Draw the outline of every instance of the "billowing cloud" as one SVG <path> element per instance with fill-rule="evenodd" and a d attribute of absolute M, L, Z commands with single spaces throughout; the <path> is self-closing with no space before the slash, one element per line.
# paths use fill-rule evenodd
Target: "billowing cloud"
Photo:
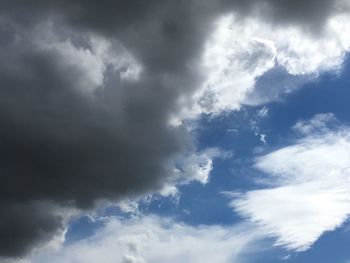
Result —
<path fill-rule="evenodd" d="M 292 250 L 304 250 L 310 247 L 324 232 L 333 230 L 343 224 L 350 214 L 350 140 L 348 127 L 338 126 L 335 130 L 328 127 L 327 122 L 332 126 L 336 119 L 332 114 L 321 114 L 308 121 L 300 121 L 294 127 L 302 133 L 304 137 L 300 139 L 293 145 L 285 147 L 258 158 L 255 164 L 256 168 L 265 173 L 269 178 L 265 181 L 271 185 L 265 189 L 250 191 L 241 195 L 231 203 L 232 207 L 243 216 L 260 226 L 267 234 L 277 238 L 276 245 L 280 245 Z"/>
<path fill-rule="evenodd" d="M 29 28 L 13 18 L 2 15 L 3 25 L 1 33 L 8 42 L 1 45 L 0 50 L 1 61 L 7 61 L 0 66 L 1 97 L 0 102 L 1 113 L 0 188 L 1 212 L 4 222 L 1 226 L 1 255 L 12 256 L 24 253 L 39 240 L 46 240 L 64 228 L 65 218 L 53 214 L 52 210 L 38 206 L 44 201 L 60 207 L 77 207 L 81 209 L 92 208 L 97 200 L 104 199 L 115 200 L 125 196 L 132 196 L 160 189 L 174 173 L 173 163 L 179 154 L 188 151 L 192 147 L 188 135 L 183 126 L 171 127 L 168 123 L 168 117 L 174 106 L 179 92 L 171 87 L 178 78 L 177 74 L 170 76 L 142 73 L 142 66 L 118 41 L 89 33 L 77 31 L 65 26 L 58 21 L 41 21 Z"/>
<path fill-rule="evenodd" d="M 317 1 L 318 9 L 314 9 L 314 1 L 282 1 L 252 1 L 248 5 L 237 1 L 123 1 L 65 1 L 42 0 L 32 1 L 3 0 L 0 4 L 0 81 L 0 200 L 1 208 L 0 232 L 1 256 L 21 256 L 39 243 L 62 233 L 69 215 L 57 211 L 92 209 L 99 200 L 118 200 L 160 190 L 180 179 L 177 161 L 182 162 L 186 174 L 204 160 L 204 165 L 190 178 L 205 182 L 211 167 L 211 158 L 196 151 L 183 119 L 196 117 L 202 112 L 211 113 L 236 109 L 245 101 L 246 93 L 254 88 L 255 79 L 273 66 L 276 60 L 292 74 L 317 71 L 320 67 L 331 68 L 340 63 L 343 50 L 347 48 L 348 40 L 343 33 L 342 38 L 328 28 L 334 16 L 343 12 L 339 1 Z M 257 20 L 242 18 L 256 16 L 263 22 L 276 24 L 277 32 L 283 32 L 285 25 L 292 22 L 293 26 L 284 34 L 270 35 L 266 32 L 275 28 L 270 24 L 256 30 Z M 300 26 L 317 31 L 322 42 L 314 49 L 312 40 L 308 37 L 304 40 Z M 340 41 L 325 45 L 323 40 L 330 36 Z M 226 33 L 217 44 L 213 38 L 222 31 Z M 296 41 L 287 44 L 284 38 L 296 35 Z M 237 28 L 228 13 L 234 13 L 238 20 Z M 182 161 L 183 156 L 190 156 L 195 164 Z M 215 57 L 218 50 L 218 59 L 208 59 L 214 64 L 206 63 L 206 58 Z M 346 18 L 338 23 L 347 30 Z M 324 52 L 324 48 L 331 50 L 320 58 L 318 52 Z M 251 37 L 260 29 L 262 34 Z M 213 21 L 219 21 L 218 31 Z M 303 63 L 304 56 L 311 61 Z M 234 46 L 226 47 L 233 40 Z"/>

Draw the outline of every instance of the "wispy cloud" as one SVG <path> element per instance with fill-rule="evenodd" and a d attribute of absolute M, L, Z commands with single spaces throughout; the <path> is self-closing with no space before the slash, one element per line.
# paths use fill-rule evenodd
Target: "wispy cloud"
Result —
<path fill-rule="evenodd" d="M 350 127 L 339 127 L 335 130 L 326 128 L 325 123 L 320 122 L 334 119 L 333 115 L 318 115 L 308 122 L 299 122 L 298 127 L 304 132 L 305 136 L 294 144 L 280 149 L 261 157 L 256 160 L 255 167 L 268 175 L 270 185 L 268 188 L 247 192 L 232 201 L 231 205 L 239 213 L 262 228 L 269 235 L 277 238 L 276 245 L 281 245 L 288 249 L 301 251 L 309 248 L 324 232 L 333 230 L 342 225 L 350 213 Z M 317 127 L 322 127 L 321 132 L 316 132 Z"/>

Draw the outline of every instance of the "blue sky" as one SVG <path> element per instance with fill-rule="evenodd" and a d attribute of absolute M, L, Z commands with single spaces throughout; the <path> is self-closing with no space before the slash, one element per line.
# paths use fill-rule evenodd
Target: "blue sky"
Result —
<path fill-rule="evenodd" d="M 349 263 L 350 215 L 350 4 L 348 0 L 263 1 L 257 0 L 244 2 L 232 0 L 198 1 L 169 1 L 107 0 L 103 3 L 94 0 L 54 1 L 29 1 L 25 4 L 14 0 L 0 3 L 0 72 L 0 263 L 179 263 L 253 263 L 257 262 L 324 263 Z"/>

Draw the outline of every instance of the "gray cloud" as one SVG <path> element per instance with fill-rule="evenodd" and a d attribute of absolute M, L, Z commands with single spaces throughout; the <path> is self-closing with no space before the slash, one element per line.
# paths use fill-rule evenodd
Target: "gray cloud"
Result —
<path fill-rule="evenodd" d="M 191 148 L 190 138 L 184 126 L 174 127 L 168 125 L 169 116 L 177 111 L 179 97 L 193 94 L 201 78 L 196 66 L 196 60 L 201 53 L 204 41 L 211 29 L 213 19 L 226 12 L 234 10 L 242 14 L 251 12 L 258 1 L 243 5 L 240 1 L 145 1 L 139 0 L 117 1 L 15 1 L 4 1 L 0 3 L 0 120 L 0 203 L 1 207 L 0 228 L 0 256 L 20 256 L 41 242 L 47 241 L 64 227 L 64 218 L 41 206 L 42 202 L 50 202 L 59 207 L 93 208 L 97 199 L 116 199 L 159 189 L 171 174 L 169 163 L 175 156 Z M 43 38 L 40 34 L 48 37 L 44 41 L 70 43 L 78 51 L 84 50 L 90 55 L 92 48 L 86 35 L 106 37 L 114 46 L 120 43 L 127 48 L 144 69 L 137 80 L 124 80 L 119 76 L 123 69 L 117 69 L 108 63 L 102 66 L 103 81 L 93 94 L 86 95 L 81 89 L 90 84 L 83 67 L 85 62 L 75 63 L 53 48 L 42 48 L 40 44 Z M 275 21 L 318 24 L 335 10 L 334 1 L 266 1 L 272 7 L 266 9 Z M 51 23 L 52 27 L 44 27 L 45 33 L 41 27 L 43 23 Z"/>
<path fill-rule="evenodd" d="M 237 11 L 237 15 L 242 15 L 243 19 L 247 15 L 257 15 L 269 22 L 278 25 L 295 25 L 300 26 L 305 30 L 309 31 L 309 33 L 316 34 L 320 33 L 324 24 L 330 16 L 334 14 L 349 11 L 349 1 L 333 0 L 329 1 L 325 0 L 309 0 L 305 1 L 301 0 L 297 0 L 293 1 L 289 0 L 260 0 L 244 1 L 222 0 L 221 5 L 226 9 Z"/>
<path fill-rule="evenodd" d="M 35 247 L 35 245 L 39 245 L 44 242 L 50 242 L 53 236 L 58 235 L 62 235 L 65 228 L 64 223 L 64 218 L 62 215 L 56 214 L 48 204 L 40 203 L 30 203 L 24 202 L 20 204 L 11 204 L 8 202 L 1 202 L 0 233 L 1 233 L 0 242 L 0 255 L 9 255 L 18 256 L 19 252 L 23 253 L 30 252 L 30 248 Z"/>
<path fill-rule="evenodd" d="M 86 94 L 84 78 L 90 78 L 81 66 L 61 54 L 70 46 L 66 44 L 57 48 L 49 45 L 56 42 L 65 43 L 67 38 L 74 45 L 72 53 L 84 49 L 90 52 L 90 42 L 80 33 L 83 29 L 71 27 L 59 17 L 47 22 L 47 18 L 35 23 L 24 23 L 20 19 L 28 19 L 16 13 L 2 16 L 2 22 L 0 56 L 3 62 L 0 67 L 0 121 L 1 125 L 0 138 L 0 196 L 3 218 L 0 222 L 0 254 L 4 256 L 21 256 L 40 241 L 46 241 L 63 227 L 64 218 L 52 215 L 52 210 L 46 210 L 37 205 L 32 209 L 34 203 L 50 201 L 58 206 L 91 209 L 99 199 L 117 199 L 159 189 L 172 173 L 169 163 L 176 155 L 186 151 L 191 145 L 188 134 L 183 126 L 173 127 L 168 124 L 170 114 L 176 111 L 176 101 L 181 94 L 195 85 L 196 77 L 185 65 L 191 57 L 195 44 L 189 47 L 184 43 L 191 43 L 189 39 L 180 40 L 186 21 L 181 25 L 158 21 L 161 17 L 156 17 L 134 26 L 136 32 L 115 28 L 116 34 L 142 64 L 144 71 L 137 80 L 123 80 L 113 65 L 106 63 L 103 74 L 103 83 L 92 93 Z M 89 35 L 88 28 L 97 28 L 93 35 L 100 34 L 99 28 L 107 28 L 97 20 L 95 25 L 83 25 Z M 122 10 L 131 15 L 123 18 L 124 23 L 135 23 L 132 11 Z M 114 34 L 109 41 L 116 45 Z M 53 27 L 44 25 L 54 21 Z M 166 51 L 172 44 L 174 51 Z M 87 12 L 93 12 L 87 3 Z M 183 19 L 192 19 L 188 14 Z M 103 14 L 108 18 L 113 14 Z M 118 25 L 119 21 L 110 21 Z M 46 40 L 49 44 L 41 45 Z"/>

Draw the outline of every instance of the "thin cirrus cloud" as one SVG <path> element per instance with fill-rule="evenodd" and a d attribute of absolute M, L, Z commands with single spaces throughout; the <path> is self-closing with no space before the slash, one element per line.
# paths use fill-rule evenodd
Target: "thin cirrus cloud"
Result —
<path fill-rule="evenodd" d="M 240 214 L 260 227 L 267 235 L 276 237 L 276 244 L 285 247 L 290 250 L 302 251 L 308 249 L 325 231 L 331 231 L 343 224 L 350 214 L 350 146 L 349 127 L 339 125 L 330 129 L 328 123 L 332 126 L 336 120 L 332 114 L 321 114 L 308 121 L 300 121 L 293 127 L 304 136 L 292 145 L 284 147 L 266 155 L 256 158 L 255 167 L 269 176 L 267 182 L 271 184 L 264 189 L 249 191 L 241 195 L 231 202 L 231 206 Z"/>

